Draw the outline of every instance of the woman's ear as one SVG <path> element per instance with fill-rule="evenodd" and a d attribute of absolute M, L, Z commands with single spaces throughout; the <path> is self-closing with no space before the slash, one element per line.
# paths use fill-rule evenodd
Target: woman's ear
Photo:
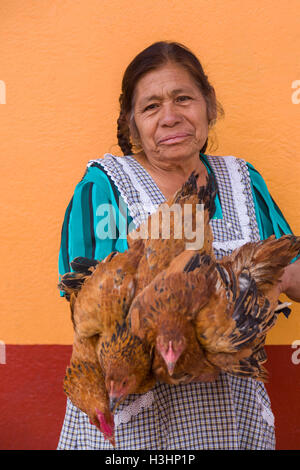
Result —
<path fill-rule="evenodd" d="M 134 117 L 133 113 L 131 113 L 126 115 L 126 118 L 130 133 L 131 138 L 135 140 L 139 135 L 138 136 L 138 131 L 136 126 Z"/>
<path fill-rule="evenodd" d="M 209 127 L 212 127 L 215 123 L 217 119 L 218 112 L 217 108 L 217 104 L 216 97 L 214 89 L 211 89 L 210 92 L 209 96 L 205 99 L 207 108 L 207 116 Z"/>
<path fill-rule="evenodd" d="M 131 140 L 133 144 L 136 148 L 140 148 L 141 146 L 139 133 L 136 125 L 133 113 L 131 113 L 126 116 L 126 117 L 129 130 L 130 134 Z"/>

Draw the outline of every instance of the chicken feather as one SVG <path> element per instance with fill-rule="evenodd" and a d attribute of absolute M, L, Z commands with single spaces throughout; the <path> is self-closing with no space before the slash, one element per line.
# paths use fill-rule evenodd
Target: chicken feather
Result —
<path fill-rule="evenodd" d="M 178 271 L 179 265 L 183 271 L 191 256 L 191 252 L 185 251 L 175 258 L 168 268 L 157 276 L 142 292 L 135 297 L 130 308 L 129 315 L 132 332 L 139 337 L 145 344 L 150 345 L 154 349 L 153 371 L 157 380 L 171 384 L 185 383 L 197 380 L 206 381 L 214 381 L 219 372 L 207 361 L 196 336 L 196 332 L 192 321 L 197 312 L 209 301 L 212 290 L 217 277 L 216 270 L 211 270 L 207 263 L 202 265 L 207 269 L 202 271 L 185 273 Z M 203 255 L 204 261 L 207 255 Z"/>
<path fill-rule="evenodd" d="M 105 439 L 108 439 L 113 446 L 115 446 L 114 427 L 114 420 L 109 408 L 109 400 L 105 385 L 104 377 L 95 352 L 95 346 L 97 342 L 97 337 L 81 338 L 75 333 L 72 354 L 69 365 L 66 370 L 66 374 L 64 380 L 64 391 L 71 401 L 76 406 L 89 417 L 91 424 L 95 425 L 103 435 Z"/>
<path fill-rule="evenodd" d="M 143 244 L 142 240 L 136 240 L 131 250 L 126 251 L 122 253 L 113 253 L 99 263 L 94 271 L 85 281 L 77 295 L 73 311 L 73 320 L 77 333 L 82 337 L 88 337 L 97 334 L 101 334 L 105 331 L 113 330 L 116 321 L 122 322 L 128 311 L 135 292 L 135 273 L 141 256 L 143 252 Z"/>
<path fill-rule="evenodd" d="M 144 393 L 155 385 L 155 380 L 152 370 L 152 347 L 148 348 L 131 330 L 130 322 L 127 321 L 126 316 L 134 295 L 155 276 L 158 271 L 167 266 L 174 257 L 185 249 L 186 238 L 175 239 L 175 227 L 171 223 L 171 240 L 163 238 L 163 226 L 159 224 L 157 241 L 152 239 L 143 241 L 133 233 L 128 235 L 128 250 L 123 253 L 113 253 L 101 262 L 80 257 L 72 261 L 72 268 L 77 272 L 64 274 L 58 287 L 65 291 L 67 300 L 70 300 L 71 316 L 76 334 L 84 340 L 97 336 L 98 340 L 95 346 L 96 355 L 102 370 L 112 410 L 130 393 Z M 208 223 L 215 210 L 214 201 L 215 191 L 212 177 L 208 178 L 207 185 L 197 189 L 197 176 L 193 172 L 189 179 L 167 204 L 179 204 L 182 209 L 185 203 L 192 206 L 192 218 L 185 225 L 186 233 L 190 234 L 195 225 L 196 204 L 204 203 L 205 232 L 204 237 L 206 251 L 212 252 L 212 231 Z M 146 225 L 155 227 L 153 214 L 139 229 L 144 230 Z"/>
<path fill-rule="evenodd" d="M 254 242 L 246 244 L 218 263 L 208 255 L 197 252 L 186 251 L 177 256 L 166 270 L 158 275 L 133 301 L 129 313 L 133 332 L 155 349 L 154 367 L 159 363 L 155 373 L 166 380 L 167 369 L 171 378 L 181 377 L 183 381 L 188 377 L 201 380 L 201 363 L 205 370 L 225 371 L 235 375 L 251 377 L 261 380 L 267 380 L 267 372 L 262 365 L 266 360 L 264 346 L 267 333 L 275 324 L 278 314 L 278 292 L 276 288 L 284 269 L 300 250 L 300 237 L 286 235 L 277 240 L 273 236 L 261 242 Z M 198 364 L 194 365 L 192 360 L 187 360 L 193 353 L 198 359 Z M 198 348 L 193 338 L 192 328 L 197 339 Z M 166 363 L 162 364 L 161 357 Z"/>
<path fill-rule="evenodd" d="M 145 393 L 155 385 L 155 379 L 152 370 L 152 356 L 151 351 L 142 342 L 137 336 L 133 335 L 127 322 L 125 320 L 122 325 L 116 324 L 115 332 L 111 335 L 102 335 L 99 339 L 96 346 L 96 353 L 102 368 L 105 372 L 105 379 L 106 389 L 109 394 L 111 412 L 119 405 L 129 394 L 141 394 Z"/>
<path fill-rule="evenodd" d="M 187 243 L 195 243 L 196 235 L 196 230 L 203 229 L 203 245 L 202 250 L 213 256 L 213 250 L 212 246 L 213 236 L 209 222 L 215 211 L 216 182 L 212 174 L 208 177 L 205 185 L 198 188 L 197 183 L 198 176 L 193 172 L 187 181 L 183 186 L 165 205 L 165 212 L 167 219 L 160 215 L 161 210 L 154 214 L 137 230 L 143 232 L 147 226 L 148 237 L 145 241 L 144 248 L 144 254 L 141 259 L 136 274 L 136 295 L 155 278 L 154 277 L 167 267 L 173 259 L 186 249 Z M 203 226 L 197 227 L 198 220 L 202 206 L 203 204 Z M 168 210 L 168 208 L 177 207 L 177 216 Z M 167 225 L 169 230 L 165 229 Z M 187 216 L 188 207 L 189 211 Z"/>

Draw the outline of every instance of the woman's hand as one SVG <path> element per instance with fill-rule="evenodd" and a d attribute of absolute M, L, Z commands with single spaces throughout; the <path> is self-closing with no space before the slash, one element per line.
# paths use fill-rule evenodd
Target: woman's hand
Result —
<path fill-rule="evenodd" d="M 279 295 L 282 293 L 286 294 L 292 301 L 300 302 L 300 257 L 299 259 L 285 268 L 284 274 L 279 285 Z"/>

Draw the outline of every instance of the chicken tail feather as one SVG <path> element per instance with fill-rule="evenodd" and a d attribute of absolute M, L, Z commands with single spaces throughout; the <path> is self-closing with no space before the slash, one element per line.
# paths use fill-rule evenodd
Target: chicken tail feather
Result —
<path fill-rule="evenodd" d="M 99 261 L 95 259 L 91 259 L 86 257 L 77 257 L 72 260 L 70 264 L 70 265 L 74 272 L 82 273 L 88 275 L 92 274 L 94 268 L 98 265 Z"/>
<path fill-rule="evenodd" d="M 216 210 L 215 199 L 217 191 L 217 182 L 212 172 L 211 174 L 209 174 L 206 181 L 206 185 L 200 187 L 198 193 L 198 198 L 200 204 L 201 202 L 204 206 L 204 209 L 208 211 L 209 216 L 210 220 L 213 216 Z"/>
<path fill-rule="evenodd" d="M 273 235 L 261 242 L 249 243 L 245 245 L 238 250 L 232 264 L 238 269 L 239 266 L 248 266 L 251 274 L 259 289 L 267 289 L 271 286 L 277 284 L 283 273 L 284 268 L 300 253 L 300 238 L 293 235 L 285 235 L 277 239 Z"/>
<path fill-rule="evenodd" d="M 183 199 L 188 196 L 190 196 L 197 193 L 197 180 L 199 175 L 194 172 L 196 171 L 193 171 L 186 182 L 182 185 L 182 186 L 175 194 L 172 200 L 172 203 L 177 203 L 182 199 Z"/>
<path fill-rule="evenodd" d="M 64 292 L 66 300 L 70 301 L 71 296 L 73 293 L 76 297 L 87 277 L 85 274 L 79 273 L 65 273 L 67 274 L 63 275 L 59 283 L 58 284 L 58 288 L 63 292 Z"/>
<path fill-rule="evenodd" d="M 91 259 L 84 257 L 76 257 L 71 261 L 70 265 L 74 272 L 70 272 L 63 275 L 60 280 L 58 284 L 58 288 L 65 293 L 66 300 L 70 301 L 72 293 L 73 294 L 77 295 L 86 279 L 88 277 L 92 274 L 95 268 L 99 264 L 99 260 Z"/>

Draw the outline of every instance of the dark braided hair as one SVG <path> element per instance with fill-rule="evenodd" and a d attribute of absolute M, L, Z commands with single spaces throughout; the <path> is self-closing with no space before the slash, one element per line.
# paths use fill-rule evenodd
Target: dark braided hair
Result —
<path fill-rule="evenodd" d="M 130 139 L 130 132 L 128 123 L 126 117 L 126 115 L 122 108 L 122 95 L 123 97 L 122 93 L 119 100 L 121 106 L 120 113 L 119 117 L 117 121 L 117 135 L 119 147 L 120 147 L 124 155 L 130 155 L 132 152 L 132 145 Z"/>
<path fill-rule="evenodd" d="M 215 124 L 218 114 L 222 116 L 224 112 L 222 106 L 217 102 L 214 88 L 210 84 L 198 59 L 187 47 L 175 42 L 156 42 L 145 49 L 134 58 L 128 66 L 125 71 L 122 82 L 122 92 L 119 99 L 120 107 L 120 114 L 117 123 L 117 133 L 118 143 L 124 155 L 129 155 L 133 153 L 134 140 L 138 140 L 138 132 L 135 123 L 133 113 L 133 105 L 135 89 L 138 80 L 148 73 L 170 62 L 181 65 L 190 73 L 200 90 L 206 102 L 207 108 L 207 116 L 209 127 L 211 127 Z M 204 152 L 207 147 L 208 141 L 207 139 L 200 152 Z M 131 127 L 135 135 L 131 135 L 129 121 L 131 122 Z"/>

